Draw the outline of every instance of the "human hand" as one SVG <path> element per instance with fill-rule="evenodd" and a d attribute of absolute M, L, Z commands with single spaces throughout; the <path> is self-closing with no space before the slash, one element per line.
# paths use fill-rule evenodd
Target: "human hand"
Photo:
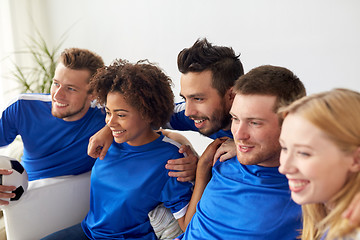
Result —
<path fill-rule="evenodd" d="M 16 190 L 16 186 L 8 186 L 0 185 L 0 205 L 8 205 L 9 203 L 10 202 L 2 199 L 6 198 L 13 198 L 17 195 L 16 194 L 11 192 Z M 13 170 L 0 169 L 0 175 L 9 175 L 13 173 Z"/>
<path fill-rule="evenodd" d="M 88 147 L 88 154 L 90 157 L 97 158 L 103 160 L 107 152 L 113 141 L 113 137 L 111 131 L 109 127 L 105 126 L 91 137 L 90 136 Z"/>
<path fill-rule="evenodd" d="M 344 212 L 342 215 L 342 217 L 348 219 L 350 223 L 354 225 L 359 227 L 360 225 L 360 192 L 358 193 L 357 193 L 348 207 Z"/>
<path fill-rule="evenodd" d="M 223 162 L 235 156 L 236 156 L 236 147 L 233 139 L 228 138 L 225 142 L 224 141 L 218 149 L 217 149 L 213 159 L 213 165 L 219 159 L 220 162 Z"/>
<path fill-rule="evenodd" d="M 179 150 L 179 153 L 183 153 L 185 157 L 177 159 L 173 159 L 169 160 L 165 166 L 166 169 L 171 170 L 169 173 L 169 176 L 174 177 L 176 177 L 178 181 L 182 182 L 191 181 L 195 179 L 195 176 L 198 159 L 198 155 L 197 154 L 190 146 L 186 145 L 182 145 Z"/>
<path fill-rule="evenodd" d="M 217 152 L 219 148 L 223 143 L 229 139 L 226 137 L 221 137 L 223 138 L 218 138 L 213 141 L 213 142 L 209 144 L 201 156 L 199 160 L 199 164 L 201 161 L 201 164 L 206 165 L 210 165 L 211 168 L 215 162 L 214 161 L 215 155 Z"/>

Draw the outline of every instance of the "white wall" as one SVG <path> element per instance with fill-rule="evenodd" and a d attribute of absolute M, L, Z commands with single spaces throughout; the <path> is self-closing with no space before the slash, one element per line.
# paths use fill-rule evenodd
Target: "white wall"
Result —
<path fill-rule="evenodd" d="M 309 93 L 331 89 L 335 87 L 345 87 L 360 91 L 360 81 L 357 70 L 360 65 L 360 1 L 356 0 L 271 0 L 134 0 L 37 0 L 46 12 L 49 40 L 56 42 L 65 31 L 69 30 L 69 36 L 63 46 L 88 48 L 102 55 L 108 65 L 114 58 L 124 58 L 134 61 L 145 58 L 158 63 L 172 78 L 175 83 L 176 100 L 179 100 L 179 75 L 176 64 L 176 58 L 179 51 L 186 47 L 190 47 L 197 38 L 206 37 L 216 45 L 232 46 L 237 53 L 241 53 L 241 58 L 246 72 L 259 65 L 269 64 L 287 67 L 300 77 Z M 199 144 L 200 148 L 206 144 Z"/>

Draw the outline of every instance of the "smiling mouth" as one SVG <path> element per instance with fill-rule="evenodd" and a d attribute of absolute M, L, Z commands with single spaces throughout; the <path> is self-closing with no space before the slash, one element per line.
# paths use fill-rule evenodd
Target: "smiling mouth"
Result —
<path fill-rule="evenodd" d="M 298 192 L 304 189 L 304 188 L 308 183 L 309 185 L 309 181 L 299 180 L 289 180 L 288 182 L 290 190 L 294 192 Z"/>
<path fill-rule="evenodd" d="M 59 102 L 55 102 L 54 104 L 59 107 L 64 107 L 68 105 L 66 104 L 64 104 Z"/>
<path fill-rule="evenodd" d="M 126 131 L 127 130 L 121 130 L 119 131 L 112 131 L 114 135 L 119 134 L 120 134 Z"/>
<path fill-rule="evenodd" d="M 193 121 L 197 124 L 199 124 L 205 121 L 205 119 L 201 119 L 203 120 L 195 120 Z"/>

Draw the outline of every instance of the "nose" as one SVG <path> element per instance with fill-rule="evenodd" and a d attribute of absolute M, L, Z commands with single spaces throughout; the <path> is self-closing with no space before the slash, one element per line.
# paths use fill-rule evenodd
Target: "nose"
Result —
<path fill-rule="evenodd" d="M 116 126 L 115 125 L 114 115 L 107 114 L 105 119 L 106 123 L 106 124 L 110 127 Z"/>
<path fill-rule="evenodd" d="M 280 161 L 279 172 L 283 174 L 290 174 L 295 173 L 297 172 L 297 168 L 295 167 L 294 162 L 295 161 L 292 155 L 294 155 L 290 152 L 287 152 L 283 150 L 281 153 L 280 157 Z"/>
<path fill-rule="evenodd" d="M 235 140 L 246 140 L 250 138 L 250 136 L 247 125 L 243 123 L 239 122 L 235 123 L 234 121 L 232 124 L 232 133 Z"/>
<path fill-rule="evenodd" d="M 186 101 L 185 110 L 185 116 L 195 116 L 196 114 L 196 110 L 195 106 L 188 101 L 187 103 Z"/>
<path fill-rule="evenodd" d="M 64 96 L 65 94 L 63 89 L 61 86 L 57 88 L 54 93 L 54 98 L 60 100 L 58 99 L 62 99 L 66 98 Z"/>
<path fill-rule="evenodd" d="M 106 119 L 105 120 L 106 124 L 110 127 L 112 124 L 112 118 L 113 120 L 112 116 L 106 115 Z"/>

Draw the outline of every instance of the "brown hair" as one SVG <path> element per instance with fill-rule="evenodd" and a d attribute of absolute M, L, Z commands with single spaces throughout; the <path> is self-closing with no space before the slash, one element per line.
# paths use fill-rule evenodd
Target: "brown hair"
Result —
<path fill-rule="evenodd" d="M 98 71 L 93 77 L 90 82 L 90 86 L 97 96 L 100 103 L 105 105 L 108 92 L 118 92 L 122 94 L 127 103 L 136 109 L 140 113 L 143 118 L 151 121 L 152 127 L 159 128 L 169 121 L 174 109 L 174 96 L 171 89 L 172 81 L 160 68 L 146 60 L 140 61 L 134 64 L 130 63 L 125 60 L 115 60 L 111 65 L 100 69 Z"/>
<path fill-rule="evenodd" d="M 95 53 L 90 51 L 86 49 L 74 48 L 68 48 L 63 51 L 60 56 L 59 60 L 65 67 L 76 70 L 86 70 L 90 71 L 91 76 L 95 74 L 98 68 L 104 67 L 104 63 L 101 57 Z"/>
<path fill-rule="evenodd" d="M 286 106 L 290 104 L 294 101 L 306 95 L 306 91 L 304 85 L 296 75 L 292 72 L 286 68 L 268 65 L 264 65 L 253 69 L 246 74 L 240 77 L 236 82 L 234 88 L 235 93 L 247 95 L 253 95 L 251 94 L 261 95 L 265 95 L 276 96 L 276 102 L 274 108 L 274 113 L 281 107 Z"/>
<path fill-rule="evenodd" d="M 192 47 L 183 49 L 178 55 L 177 62 L 179 71 L 184 74 L 191 72 L 201 72 L 209 69 L 212 73 L 212 87 L 216 89 L 220 96 L 224 96 L 227 90 L 231 88 L 239 77 L 244 74 L 243 66 L 239 58 L 240 55 L 236 55 L 231 47 L 214 46 L 205 39 L 198 39 Z"/>

